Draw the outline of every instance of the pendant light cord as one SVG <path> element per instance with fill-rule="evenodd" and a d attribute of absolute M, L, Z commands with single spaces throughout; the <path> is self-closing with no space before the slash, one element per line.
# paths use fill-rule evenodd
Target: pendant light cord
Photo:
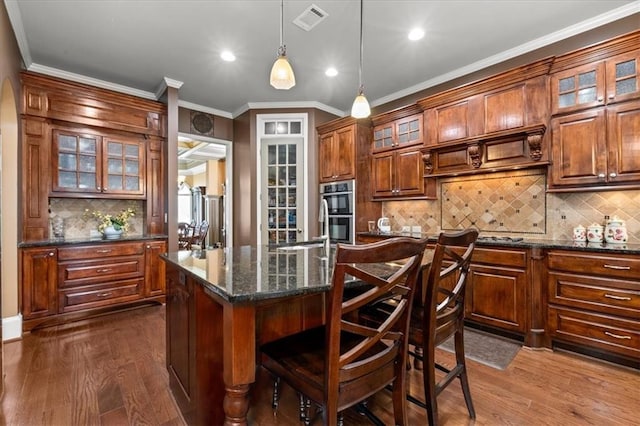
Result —
<path fill-rule="evenodd" d="M 286 48 L 283 43 L 284 24 L 283 21 L 283 6 L 284 0 L 281 0 L 280 24 L 280 43 L 278 51 L 278 55 L 280 56 L 286 54 Z"/>
<path fill-rule="evenodd" d="M 363 0 L 360 0 L 360 47 L 359 70 L 359 92 L 362 93 L 363 91 L 362 77 L 363 59 Z"/>

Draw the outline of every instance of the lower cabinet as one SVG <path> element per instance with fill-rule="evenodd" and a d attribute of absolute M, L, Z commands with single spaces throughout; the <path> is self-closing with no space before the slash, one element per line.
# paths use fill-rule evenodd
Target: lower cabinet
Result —
<path fill-rule="evenodd" d="M 164 268 L 157 254 L 165 250 L 166 245 L 164 241 L 131 241 L 85 245 L 69 245 L 45 248 L 26 248 L 21 250 L 21 280 L 23 328 L 26 332 L 40 325 L 60 323 L 94 313 L 99 309 L 112 308 L 144 300 L 164 301 Z"/>
<path fill-rule="evenodd" d="M 573 347 L 599 355 L 619 357 L 640 369 L 640 260 L 637 256 L 621 254 L 589 253 L 557 250 L 548 252 L 548 331 L 554 343 L 569 344 Z"/>
<path fill-rule="evenodd" d="M 57 313 L 57 250 L 54 248 L 35 248 L 23 251 L 20 259 L 22 275 L 22 315 L 25 320 L 46 317 Z"/>
<path fill-rule="evenodd" d="M 528 251 L 524 249 L 516 249 L 476 247 L 472 259 L 471 271 L 467 288 L 465 307 L 465 320 L 519 334 L 527 333 L 527 320 L 529 313 L 529 303 L 527 298 L 529 282 L 528 269 Z"/>

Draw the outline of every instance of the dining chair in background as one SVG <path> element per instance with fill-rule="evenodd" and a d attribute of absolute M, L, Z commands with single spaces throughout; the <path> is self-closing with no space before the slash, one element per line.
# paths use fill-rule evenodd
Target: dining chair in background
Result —
<path fill-rule="evenodd" d="M 325 425 L 336 425 L 343 410 L 361 403 L 377 392 L 391 384 L 395 424 L 407 424 L 406 388 L 406 365 L 408 353 L 407 335 L 411 308 L 427 239 L 420 240 L 403 237 L 362 245 L 337 245 L 331 288 L 327 300 L 325 325 L 308 330 L 265 344 L 260 348 L 263 367 L 274 375 L 277 387 L 281 380 L 287 383 L 306 399 L 316 402 Z M 384 312 L 384 321 L 373 328 L 360 322 L 358 310 L 384 295 L 392 295 L 396 302 L 394 308 Z M 345 292 L 345 284 L 354 278 L 366 286 L 359 292 Z M 305 412 L 300 417 L 308 424 L 310 420 L 309 412 Z"/>

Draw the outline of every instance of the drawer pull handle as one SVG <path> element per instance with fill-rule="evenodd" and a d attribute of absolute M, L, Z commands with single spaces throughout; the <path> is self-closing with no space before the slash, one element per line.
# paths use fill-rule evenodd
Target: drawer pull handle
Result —
<path fill-rule="evenodd" d="M 629 301 L 631 300 L 631 297 L 620 296 L 608 294 L 604 294 L 604 297 L 616 300 Z"/>
<path fill-rule="evenodd" d="M 113 270 L 110 268 L 105 268 L 103 269 L 97 269 L 96 272 L 99 273 L 107 273 Z"/>
<path fill-rule="evenodd" d="M 629 336 L 624 336 L 605 331 L 604 334 L 617 339 L 631 340 L 631 337 Z"/>
<path fill-rule="evenodd" d="M 99 249 L 101 250 L 96 250 L 96 253 L 102 254 L 107 253 L 109 253 L 113 250 L 109 249 Z"/>
<path fill-rule="evenodd" d="M 605 268 L 617 270 L 629 270 L 632 268 L 629 266 L 621 266 L 605 264 L 602 266 Z"/>
<path fill-rule="evenodd" d="M 106 292 L 102 293 L 97 293 L 96 296 L 99 297 L 106 297 L 111 296 L 112 293 L 110 292 Z"/>

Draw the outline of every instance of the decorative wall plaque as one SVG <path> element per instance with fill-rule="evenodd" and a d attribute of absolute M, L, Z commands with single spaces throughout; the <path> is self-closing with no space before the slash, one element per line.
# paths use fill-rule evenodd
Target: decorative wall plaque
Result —
<path fill-rule="evenodd" d="M 207 136 L 213 137 L 214 127 L 214 121 L 213 116 L 205 113 L 195 111 L 191 111 L 190 121 L 191 123 L 191 133 Z"/>

